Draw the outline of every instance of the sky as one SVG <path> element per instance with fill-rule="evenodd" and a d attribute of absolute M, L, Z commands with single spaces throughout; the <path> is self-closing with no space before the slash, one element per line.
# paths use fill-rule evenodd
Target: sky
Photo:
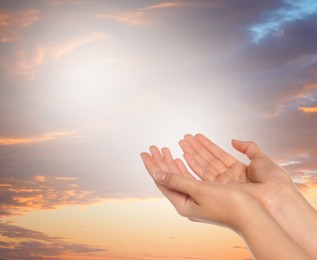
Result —
<path fill-rule="evenodd" d="M 162 197 L 144 168 L 139 154 L 151 145 L 168 146 L 176 156 L 183 157 L 177 142 L 187 133 L 202 133 L 229 152 L 243 160 L 230 146 L 231 138 L 255 141 L 278 163 L 287 169 L 308 200 L 317 207 L 317 2 L 313 0 L 169 0 L 0 0 L 0 259 L 127 259 L 132 260 L 181 259 L 252 259 L 244 243 L 234 232 L 224 228 L 191 222 L 180 217 L 168 201 Z"/>

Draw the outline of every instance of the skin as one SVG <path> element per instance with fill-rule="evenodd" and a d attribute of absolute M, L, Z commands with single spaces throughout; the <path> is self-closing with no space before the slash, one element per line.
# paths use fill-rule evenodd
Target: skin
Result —
<path fill-rule="evenodd" d="M 306 200 L 296 187 L 289 175 L 284 169 L 280 167 L 265 154 L 261 150 L 254 142 L 249 142 L 234 140 L 232 142 L 233 147 L 238 151 L 246 155 L 251 160 L 249 165 L 243 164 L 231 155 L 227 153 L 207 138 L 200 133 L 195 136 L 187 135 L 179 143 L 184 153 L 184 158 L 192 170 L 204 181 L 214 180 L 226 183 L 236 183 L 240 184 L 240 188 L 250 194 L 277 222 L 297 244 L 299 244 L 313 259 L 317 259 L 317 241 L 315 235 L 317 231 L 317 215 L 316 211 Z M 235 166 L 240 170 L 233 173 Z"/>
<path fill-rule="evenodd" d="M 179 144 L 184 152 L 184 157 L 190 167 L 198 175 L 199 181 L 190 173 L 180 159 L 174 160 L 168 148 L 164 148 L 160 151 L 156 146 L 150 146 L 150 153 L 142 153 L 141 156 L 148 171 L 161 191 L 172 203 L 180 215 L 187 217 L 191 220 L 216 224 L 230 228 L 242 236 L 253 255 L 257 259 L 309 259 L 305 252 L 287 233 L 273 218 L 275 196 L 281 194 L 284 186 L 294 187 L 291 180 L 285 172 L 269 185 L 262 173 L 272 172 L 276 175 L 278 171 L 277 166 L 272 164 L 269 158 L 262 153 L 254 143 L 249 142 L 233 141 L 234 148 L 247 154 L 251 161 L 249 166 L 243 164 L 217 146 L 201 134 L 196 136 L 187 135 Z M 262 232 L 257 232 L 260 225 Z M 258 184 L 263 182 L 263 187 Z M 266 256 L 269 251 L 271 256 Z"/>

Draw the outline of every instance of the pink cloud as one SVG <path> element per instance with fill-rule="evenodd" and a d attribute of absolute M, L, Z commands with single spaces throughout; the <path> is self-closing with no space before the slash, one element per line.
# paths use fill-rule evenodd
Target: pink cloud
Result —
<path fill-rule="evenodd" d="M 309 106 L 304 105 L 300 105 L 304 102 L 307 102 L 312 103 L 314 99 L 313 97 L 314 93 L 317 89 L 317 84 L 315 83 L 311 84 L 305 85 L 299 88 L 293 89 L 288 92 L 285 93 L 280 99 L 277 104 L 276 104 L 274 113 L 270 114 L 269 117 L 274 117 L 278 116 L 289 107 L 296 105 L 298 110 L 305 113 L 316 113 L 317 111 L 317 107 L 313 105 Z"/>
<path fill-rule="evenodd" d="M 7 12 L 0 12 L 0 42 L 6 43 L 20 40 L 22 37 L 21 35 L 25 28 L 29 27 L 35 23 L 39 21 L 40 11 L 31 9 L 30 10 L 26 10 L 14 12 L 13 13 Z"/>
<path fill-rule="evenodd" d="M 38 175 L 32 177 L 21 179 L 23 178 L 16 178 L 12 177 L 8 178 L 1 178 L 0 191 L 2 199 L 0 205 L 0 215 L 7 216 L 21 214 L 28 211 L 36 209 L 46 210 L 49 209 L 55 209 L 62 206 L 71 205 L 86 205 L 100 202 L 102 199 L 95 195 L 90 191 L 82 189 L 77 183 L 77 179 L 75 178 L 61 176 L 57 177 L 51 177 L 43 175 Z"/>
<path fill-rule="evenodd" d="M 46 133 L 39 135 L 28 137 L 0 137 L 0 146 L 11 145 L 31 144 L 35 143 L 44 142 L 52 140 L 63 137 L 76 137 L 80 136 L 76 133 L 72 132 L 48 132 L 50 133 Z"/>
<path fill-rule="evenodd" d="M 75 51 L 76 49 L 94 42 L 106 40 L 111 38 L 108 34 L 100 32 L 96 32 L 85 36 L 75 38 L 66 42 L 57 44 L 41 44 L 31 53 L 26 52 L 25 50 L 21 49 L 16 52 L 16 58 L 12 60 L 6 60 L 2 59 L 0 65 L 12 74 L 17 74 L 26 76 L 31 79 L 35 77 L 40 67 L 44 64 L 52 62 L 58 62 L 67 55 Z"/>
<path fill-rule="evenodd" d="M 154 21 L 153 18 L 149 17 L 151 13 L 152 12 L 158 10 L 165 9 L 178 8 L 188 6 L 192 6 L 193 4 L 185 2 L 164 2 L 162 3 L 148 6 L 143 8 L 139 8 L 131 11 L 129 12 L 125 12 L 113 14 L 105 13 L 100 13 L 96 15 L 97 18 L 106 19 L 110 19 L 115 20 L 121 22 L 130 26 L 148 26 L 157 23 L 157 21 Z"/>

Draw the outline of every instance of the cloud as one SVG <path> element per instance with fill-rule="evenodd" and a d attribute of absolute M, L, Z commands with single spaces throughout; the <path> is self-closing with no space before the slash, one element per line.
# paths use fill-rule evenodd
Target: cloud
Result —
<path fill-rule="evenodd" d="M 95 32 L 81 37 L 77 37 L 61 44 L 45 44 L 41 45 L 34 50 L 32 54 L 22 49 L 18 50 L 16 54 L 16 61 L 5 61 L 1 62 L 7 67 L 6 70 L 8 70 L 13 74 L 18 74 L 25 75 L 32 79 L 34 78 L 38 71 L 39 67 L 47 63 L 54 62 L 58 62 L 68 54 L 72 53 L 77 49 L 81 47 L 98 41 L 101 41 L 112 38 L 108 34 L 101 32 Z"/>
<path fill-rule="evenodd" d="M 109 121 L 96 128 L 81 129 L 82 138 L 77 138 L 77 134 L 66 136 L 60 136 L 54 139 L 36 143 L 28 144 L 4 145 L 0 146 L 0 162 L 1 166 L 0 189 L 0 210 L 3 215 L 23 214 L 24 211 L 52 209 L 70 205 L 87 205 L 112 199 L 141 198 L 157 197 L 160 193 L 155 190 L 151 181 L 145 173 L 139 157 L 140 144 L 132 145 L 127 149 L 126 145 L 129 141 L 132 130 L 127 134 L 125 128 Z M 144 142 L 143 137 L 140 137 L 140 142 Z"/>
<path fill-rule="evenodd" d="M 48 48 L 50 50 L 50 54 L 51 58 L 55 61 L 57 61 L 64 57 L 66 55 L 81 47 L 82 46 L 98 41 L 107 40 L 111 38 L 108 34 L 101 32 L 96 32 L 91 34 L 84 37 L 80 37 L 69 41 L 59 46 Z"/>
<path fill-rule="evenodd" d="M 12 239 L 19 239 L 23 238 L 36 240 L 40 240 L 48 242 L 58 241 L 62 237 L 53 237 L 45 234 L 41 232 L 32 230 L 17 226 L 4 223 L 0 221 L 0 232 L 1 236 L 6 237 Z"/>
<path fill-rule="evenodd" d="M 316 187 L 316 179 L 313 174 L 317 169 L 317 164 L 316 160 L 317 156 L 316 148 L 317 144 L 316 133 L 317 126 L 316 113 L 314 109 L 317 105 L 317 90 L 316 79 L 313 77 L 303 80 L 307 84 L 299 84 L 303 81 L 296 82 L 297 76 L 293 78 L 287 78 L 288 73 L 295 72 L 289 67 L 296 68 L 307 65 L 308 61 L 313 59 L 307 57 L 297 59 L 296 62 L 292 62 L 279 71 L 275 71 L 276 75 L 271 74 L 272 82 L 269 78 L 269 83 L 263 78 L 267 88 L 254 87 L 254 91 L 258 91 L 257 95 L 248 98 L 249 106 L 257 115 L 250 125 L 246 126 L 246 129 L 250 128 L 252 131 L 249 138 L 258 141 L 265 151 L 266 149 L 270 155 L 274 157 L 274 160 L 287 170 L 301 189 L 306 192 L 313 192 Z M 279 85 L 278 78 L 282 78 L 283 82 Z M 283 76 L 285 74 L 285 81 Z M 291 81 L 295 82 L 293 85 Z"/>
<path fill-rule="evenodd" d="M 97 18 L 104 19 L 110 19 L 115 20 L 121 22 L 130 26 L 143 25 L 143 26 L 152 24 L 149 20 L 144 17 L 145 15 L 144 11 L 136 11 L 132 12 L 128 12 L 116 14 L 101 13 L 96 15 Z"/>
<path fill-rule="evenodd" d="M 303 113 L 297 110 L 294 111 L 288 111 L 283 113 L 279 116 L 274 118 L 269 118 L 255 129 L 253 130 L 258 132 L 253 139 L 262 141 L 262 147 L 273 159 L 277 163 L 287 171 L 301 190 L 308 193 L 316 191 L 317 181 L 316 175 L 317 171 L 317 153 L 316 149 L 317 143 L 315 130 L 317 126 L 317 121 L 311 119 L 312 115 L 303 115 Z"/>
<path fill-rule="evenodd" d="M 317 107 L 299 107 L 299 110 L 305 113 L 317 113 Z"/>
<path fill-rule="evenodd" d="M 76 133 L 72 132 L 51 132 L 47 133 L 31 137 L 16 137 L 12 138 L 6 137 L 0 137 L 0 146 L 9 145 L 31 144 L 49 141 L 52 140 L 59 138 L 66 137 L 76 137 L 80 136 Z"/>
<path fill-rule="evenodd" d="M 87 257 L 92 254 L 108 251 L 104 248 L 70 242 L 61 237 L 50 236 L 42 232 L 36 231 L 10 224 L 0 221 L 0 235 L 5 238 L 14 239 L 14 242 L 0 242 L 0 249 L 1 257 L 13 259 L 63 259 L 62 256 L 69 254 L 79 254 L 82 256 L 87 254 Z"/>
<path fill-rule="evenodd" d="M 262 40 L 269 35 L 273 34 L 277 36 L 283 36 L 284 32 L 283 30 L 283 26 L 289 23 L 299 20 L 303 19 L 307 19 L 309 16 L 317 14 L 317 2 L 313 0 L 304 0 L 300 1 L 292 0 L 283 0 L 284 5 L 278 8 L 267 13 L 264 22 L 253 25 L 250 29 L 253 36 L 253 42 L 258 43 Z"/>
<path fill-rule="evenodd" d="M 278 116 L 287 110 L 297 110 L 304 112 L 300 107 L 316 107 L 317 105 L 316 98 L 317 100 L 317 75 L 315 71 L 317 63 L 317 57 L 316 55 L 317 49 L 313 53 L 309 54 L 298 53 L 296 57 L 294 57 L 290 60 L 284 60 L 280 57 L 276 57 L 273 53 L 270 57 L 271 61 L 278 60 L 280 64 L 268 64 L 263 68 L 252 69 L 248 68 L 248 72 L 244 71 L 241 71 L 241 75 L 245 74 L 240 81 L 244 81 L 243 77 L 247 78 L 244 84 L 249 86 L 241 95 L 242 99 L 247 98 L 247 101 L 254 110 L 265 116 L 272 117 Z M 266 51 L 263 55 L 269 55 Z M 256 58 L 262 59 L 262 55 Z"/>
<path fill-rule="evenodd" d="M 44 0 L 46 1 L 50 4 L 54 6 L 59 6 L 64 4 L 79 5 L 85 3 L 85 0 Z"/>
<path fill-rule="evenodd" d="M 171 8 L 182 7 L 186 5 L 188 5 L 188 3 L 182 2 L 162 2 L 162 3 L 154 5 L 153 5 L 146 7 L 140 9 L 143 10 L 153 10 L 160 9 Z"/>
<path fill-rule="evenodd" d="M 156 259 L 154 260 L 161 259 L 165 259 L 168 257 L 162 256 L 155 256 L 150 254 L 144 253 L 146 254 L 141 254 L 143 255 L 139 257 L 135 256 L 129 256 L 117 255 L 113 255 L 111 254 L 107 256 L 103 256 L 103 258 L 101 259 L 108 260 L 151 260 Z"/>
<path fill-rule="evenodd" d="M 13 42 L 21 40 L 21 35 L 26 28 L 29 27 L 35 23 L 39 20 L 40 12 L 39 10 L 31 9 L 30 10 L 26 10 L 13 12 L 0 12 L 0 43 L 6 43 Z"/>
<path fill-rule="evenodd" d="M 115 20 L 121 22 L 130 26 L 148 26 L 158 22 L 153 21 L 153 17 L 150 17 L 153 11 L 164 9 L 178 8 L 188 6 L 192 6 L 192 4 L 187 2 L 161 2 L 163 3 L 147 6 L 148 7 L 139 8 L 129 12 L 124 12 L 112 14 L 108 13 L 100 13 L 96 15 L 97 18 L 102 19 L 110 19 Z"/>
<path fill-rule="evenodd" d="M 177 259 L 189 259 L 196 260 L 203 259 L 205 258 L 199 257 L 185 256 L 177 256 Z"/>
<path fill-rule="evenodd" d="M 50 11 L 46 10 L 44 5 L 41 11 L 36 9 L 31 9 L 14 11 L 0 12 L 0 42 L 2 50 L 0 57 L 0 67 L 3 71 L 8 72 L 12 75 L 23 75 L 33 79 L 42 65 L 59 61 L 72 52 L 81 47 L 98 41 L 102 41 L 111 38 L 108 34 L 104 33 L 102 29 L 98 30 L 90 28 L 77 33 L 72 26 L 74 22 L 76 27 L 81 27 L 76 17 L 69 24 L 64 25 L 58 20 L 69 19 L 70 15 L 61 13 L 57 10 Z M 78 3 L 81 1 L 65 1 L 65 3 L 72 4 Z M 54 27 L 58 27 L 59 33 L 54 33 Z M 38 23 L 35 29 L 29 27 L 36 23 Z M 49 30 L 42 28 L 42 26 L 51 26 Z M 62 33 L 67 33 L 68 37 L 61 37 Z M 47 31 L 53 31 L 49 35 L 46 34 Z M 87 25 L 86 20 L 83 24 Z M 37 22 L 41 19 L 41 23 Z M 50 17 L 51 14 L 55 17 Z"/>
<path fill-rule="evenodd" d="M 276 111 L 274 115 L 275 116 L 277 116 L 284 112 L 285 110 L 290 109 L 296 109 L 302 112 L 307 113 L 315 113 L 316 111 L 316 107 L 314 106 L 317 102 L 317 84 L 309 84 L 295 89 L 290 89 L 288 93 L 285 90 L 284 96 L 281 97 L 276 106 Z"/>
<path fill-rule="evenodd" d="M 49 209 L 55 209 L 61 206 L 72 205 L 86 205 L 102 201 L 102 200 L 91 191 L 85 190 L 80 187 L 79 186 L 76 178 L 66 177 L 49 177 L 41 175 L 27 178 L 16 178 L 12 177 L 0 179 L 0 192 L 1 196 L 0 203 L 0 215 L 7 216 L 18 214 L 28 211 L 38 209 L 44 210 Z"/>

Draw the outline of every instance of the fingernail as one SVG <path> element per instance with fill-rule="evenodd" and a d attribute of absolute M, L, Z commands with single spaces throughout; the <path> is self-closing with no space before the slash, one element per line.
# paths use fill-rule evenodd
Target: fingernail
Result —
<path fill-rule="evenodd" d="M 153 176 L 156 181 L 160 182 L 164 182 L 166 175 L 164 172 L 157 172 L 159 173 L 155 173 L 154 176 Z"/>

